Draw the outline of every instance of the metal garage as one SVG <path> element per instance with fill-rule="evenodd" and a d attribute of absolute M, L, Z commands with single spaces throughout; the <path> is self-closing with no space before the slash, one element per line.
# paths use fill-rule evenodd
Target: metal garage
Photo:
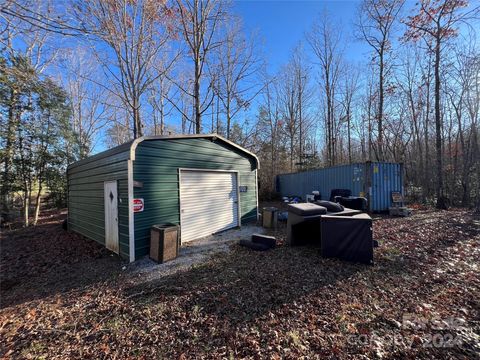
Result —
<path fill-rule="evenodd" d="M 121 256 L 132 261 L 149 253 L 150 229 L 154 224 L 171 223 L 180 225 L 181 239 L 183 243 L 256 220 L 258 199 L 257 188 L 257 171 L 259 164 L 255 155 L 218 135 L 199 135 L 143 137 L 72 164 L 67 168 L 68 188 L 68 225 L 70 230 L 77 232 L 104 245 Z"/>
<path fill-rule="evenodd" d="M 229 171 L 208 171 L 202 170 L 180 169 L 180 218 L 182 239 L 183 243 L 189 241 L 199 238 L 221 231 L 236 227 L 240 224 L 239 213 L 239 198 L 237 181 L 238 173 Z M 198 193 L 202 194 L 200 202 Z"/>

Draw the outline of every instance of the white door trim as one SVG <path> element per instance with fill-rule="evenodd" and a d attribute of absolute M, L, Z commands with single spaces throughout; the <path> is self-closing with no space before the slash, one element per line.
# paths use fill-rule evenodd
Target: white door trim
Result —
<path fill-rule="evenodd" d="M 110 181 L 104 181 L 104 210 L 105 246 L 110 250 L 118 254 L 120 253 L 119 233 L 118 208 L 118 184 L 117 180 L 112 180 Z M 114 207 L 115 211 L 112 230 L 113 230 L 113 234 L 108 234 L 109 227 L 107 226 L 110 222 L 109 214 L 106 209 L 109 208 L 108 196 L 106 195 L 107 185 L 112 185 L 115 190 L 115 199 L 116 203 Z M 111 235 L 113 239 L 114 245 L 110 247 L 107 240 L 110 237 L 106 235 Z"/>
<path fill-rule="evenodd" d="M 182 214 L 181 191 L 181 187 L 182 171 L 210 172 L 214 172 L 231 173 L 235 174 L 236 178 L 237 204 L 237 219 L 238 227 L 241 228 L 241 204 L 239 186 L 239 170 L 227 170 L 217 169 L 195 168 L 178 168 L 178 172 L 179 184 L 178 188 L 179 192 L 179 202 L 180 232 L 181 234 L 182 220 Z M 182 244 L 182 238 L 180 235 L 181 242 Z"/>
<path fill-rule="evenodd" d="M 135 262 L 135 240 L 134 217 L 134 210 L 133 201 L 134 197 L 133 178 L 133 161 L 128 159 L 127 164 L 127 176 L 128 198 L 128 214 L 129 236 L 129 262 Z"/>

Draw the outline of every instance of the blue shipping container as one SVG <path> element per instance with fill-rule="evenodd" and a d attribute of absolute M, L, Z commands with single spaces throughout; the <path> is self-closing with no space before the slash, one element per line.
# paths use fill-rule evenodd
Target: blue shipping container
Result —
<path fill-rule="evenodd" d="M 366 162 L 312 170 L 296 173 L 278 175 L 276 180 L 277 190 L 283 196 L 300 196 L 303 198 L 314 191 L 320 191 L 323 200 L 328 200 L 332 189 L 347 189 L 351 190 L 353 196 L 367 197 L 368 202 L 369 211 L 374 212 L 387 211 L 391 204 L 391 192 L 399 192 L 404 193 L 403 184 L 403 164 L 399 163 L 371 162 Z"/>

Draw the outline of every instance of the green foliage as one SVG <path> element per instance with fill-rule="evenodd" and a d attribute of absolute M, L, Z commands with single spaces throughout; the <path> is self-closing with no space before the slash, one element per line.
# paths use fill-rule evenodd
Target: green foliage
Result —
<path fill-rule="evenodd" d="M 0 92 L 1 138 L 2 183 L 1 188 L 2 199 L 4 203 L 12 201 L 14 192 L 20 193 L 23 198 L 23 206 L 28 208 L 33 190 L 41 191 L 45 184 L 48 188 L 57 205 L 62 205 L 66 196 L 65 170 L 68 163 L 74 160 L 75 156 L 74 148 L 75 136 L 70 126 L 70 109 L 65 91 L 48 77 L 42 76 L 31 65 L 27 59 L 22 57 L 1 57 L 0 62 Z"/>

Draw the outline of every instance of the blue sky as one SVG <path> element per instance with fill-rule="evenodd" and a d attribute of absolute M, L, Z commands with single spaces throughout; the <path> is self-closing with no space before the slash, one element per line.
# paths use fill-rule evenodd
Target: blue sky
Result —
<path fill-rule="evenodd" d="M 243 18 L 244 24 L 247 31 L 257 31 L 262 39 L 264 51 L 270 66 L 270 70 L 274 71 L 287 62 L 292 49 L 301 41 L 305 39 L 304 33 L 308 31 L 315 19 L 320 13 L 327 11 L 333 22 L 341 26 L 349 44 L 346 50 L 346 55 L 349 60 L 356 62 L 365 58 L 369 51 L 368 46 L 354 38 L 354 27 L 353 22 L 357 12 L 359 1 L 293 1 L 271 0 L 264 1 L 244 0 L 234 1 L 234 11 Z"/>

